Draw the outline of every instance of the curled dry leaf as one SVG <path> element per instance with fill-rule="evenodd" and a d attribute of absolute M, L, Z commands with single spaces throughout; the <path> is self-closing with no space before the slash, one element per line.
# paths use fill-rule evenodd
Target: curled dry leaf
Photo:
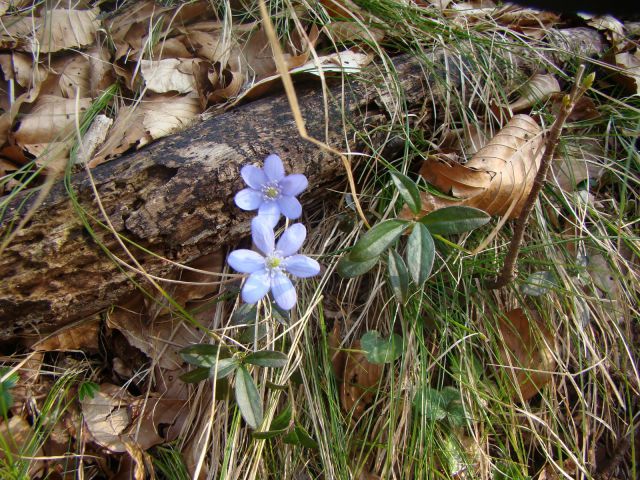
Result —
<path fill-rule="evenodd" d="M 187 59 L 172 58 L 163 60 L 156 61 L 140 60 L 142 76 L 148 90 L 158 93 L 176 92 L 181 93 L 189 93 L 195 89 L 195 82 L 193 72 L 193 60 Z"/>
<path fill-rule="evenodd" d="M 524 115 L 517 115 L 465 164 L 447 161 L 441 157 L 431 156 L 422 165 L 421 174 L 426 180 L 444 192 L 457 198 L 458 200 L 442 199 L 423 193 L 423 215 L 429 212 L 429 203 L 442 206 L 454 204 L 474 207 L 483 210 L 492 215 L 508 215 L 513 218 L 518 216 L 532 187 L 542 153 L 542 138 L 541 129 L 531 117 Z"/>
<path fill-rule="evenodd" d="M 62 328 L 57 332 L 38 342 L 31 347 L 32 350 L 39 351 L 63 351 L 82 350 L 88 352 L 97 352 L 99 348 L 98 341 L 98 337 L 100 325 L 100 317 L 95 317 L 88 320 Z"/>
<path fill-rule="evenodd" d="M 625 52 L 619 53 L 615 55 L 615 63 L 621 70 L 616 77 L 618 81 L 630 91 L 636 94 L 640 94 L 640 49 L 636 49 L 635 53 Z"/>
<path fill-rule="evenodd" d="M 526 401 L 539 393 L 540 389 L 549 382 L 556 367 L 555 359 L 550 348 L 554 346 L 552 334 L 537 320 L 529 320 L 521 307 L 507 312 L 504 316 L 499 318 L 497 324 L 500 336 L 500 340 L 504 341 L 500 368 L 504 369 L 513 383 L 515 398 L 519 398 L 517 391 L 522 395 L 522 399 Z"/>
<path fill-rule="evenodd" d="M 3 33 L 0 37 L 0 45 L 5 46 L 17 45 L 18 49 L 43 53 L 53 53 L 64 49 L 84 47 L 92 44 L 95 40 L 95 34 L 101 23 L 97 18 L 98 9 L 87 10 L 67 9 L 52 9 L 44 12 L 41 17 L 2 17 Z"/>
<path fill-rule="evenodd" d="M 91 398 L 86 396 L 81 402 L 81 409 L 86 426 L 94 441 L 99 445 L 113 452 L 122 453 L 127 450 L 121 436 L 129 425 L 132 418 L 128 407 L 135 399 L 121 387 L 105 383 L 100 386 L 100 390 Z"/>
<path fill-rule="evenodd" d="M 547 74 L 535 74 L 520 90 L 520 97 L 508 107 L 514 112 L 518 112 L 529 108 L 535 104 L 547 100 L 551 95 L 560 91 L 560 86 L 555 76 Z"/>

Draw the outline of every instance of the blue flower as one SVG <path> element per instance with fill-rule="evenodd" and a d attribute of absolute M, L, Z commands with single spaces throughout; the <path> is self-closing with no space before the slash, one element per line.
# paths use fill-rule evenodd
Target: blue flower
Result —
<path fill-rule="evenodd" d="M 284 310 L 289 310 L 295 305 L 297 298 L 295 289 L 287 274 L 296 277 L 305 278 L 313 276 L 319 273 L 320 269 L 318 262 L 304 255 L 296 254 L 306 237 L 306 228 L 300 222 L 291 226 L 284 231 L 276 244 L 273 229 L 268 219 L 258 216 L 252 220 L 252 240 L 263 255 L 252 250 L 241 249 L 231 252 L 228 258 L 229 265 L 237 271 L 250 274 L 242 287 L 242 299 L 247 303 L 255 303 L 261 300 L 270 290 L 277 305 Z"/>
<path fill-rule="evenodd" d="M 278 222 L 281 214 L 290 219 L 298 219 L 302 212 L 301 204 L 295 197 L 305 190 L 308 184 L 307 178 L 301 174 L 285 175 L 284 167 L 279 156 L 272 154 L 265 159 L 263 169 L 250 165 L 244 166 L 241 170 L 241 175 L 248 187 L 238 192 L 235 196 L 235 202 L 238 207 L 248 211 L 258 209 L 258 216 L 267 218 L 273 228 Z"/>

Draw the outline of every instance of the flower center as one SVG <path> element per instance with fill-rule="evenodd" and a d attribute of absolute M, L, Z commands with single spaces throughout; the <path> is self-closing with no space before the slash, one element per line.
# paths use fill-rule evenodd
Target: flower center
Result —
<path fill-rule="evenodd" d="M 265 200 L 273 200 L 277 199 L 280 195 L 280 188 L 278 182 L 272 182 L 262 187 L 262 192 Z"/>
<path fill-rule="evenodd" d="M 283 259 L 277 256 L 270 256 L 266 258 L 265 263 L 268 269 L 275 269 L 279 267 Z"/>

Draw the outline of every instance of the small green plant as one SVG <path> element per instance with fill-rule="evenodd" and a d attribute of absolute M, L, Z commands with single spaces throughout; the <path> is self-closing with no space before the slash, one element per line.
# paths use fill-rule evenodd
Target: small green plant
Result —
<path fill-rule="evenodd" d="M 16 372 L 11 372 L 6 368 L 2 368 L 0 371 L 0 414 L 4 417 L 6 417 L 13 403 L 13 397 L 11 391 L 15 386 L 18 380 L 18 376 Z"/>

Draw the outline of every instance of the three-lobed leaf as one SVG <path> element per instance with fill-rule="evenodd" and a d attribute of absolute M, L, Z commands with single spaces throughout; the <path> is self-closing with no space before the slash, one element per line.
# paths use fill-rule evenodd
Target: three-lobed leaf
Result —
<path fill-rule="evenodd" d="M 392 179 L 401 196 L 407 205 L 414 214 L 418 214 L 422 207 L 422 203 L 419 190 L 416 184 L 407 176 L 398 172 L 391 172 Z"/>
<path fill-rule="evenodd" d="M 487 213 L 482 210 L 476 208 L 464 206 L 449 206 L 434 211 L 426 215 L 420 219 L 420 223 L 426 226 L 432 234 L 446 235 L 462 233 L 473 230 L 489 222 L 491 218 Z"/>
<path fill-rule="evenodd" d="M 390 219 L 377 224 L 364 234 L 358 241 L 353 248 L 349 256 L 352 261 L 361 262 L 375 258 L 385 251 L 402 233 L 407 227 L 409 222 L 397 219 Z"/>
<path fill-rule="evenodd" d="M 263 418 L 263 410 L 260 396 L 256 386 L 250 374 L 244 366 L 240 366 L 237 370 L 235 381 L 235 397 L 242 416 L 247 424 L 253 429 L 258 428 L 262 422 Z"/>
<path fill-rule="evenodd" d="M 403 349 L 402 338 L 395 333 L 385 340 L 377 331 L 373 330 L 365 333 L 360 340 L 360 344 L 365 353 L 366 357 L 369 362 L 379 364 L 390 363 L 400 357 Z"/>
<path fill-rule="evenodd" d="M 264 350 L 249 354 L 244 358 L 244 362 L 259 366 L 273 368 L 282 368 L 287 364 L 288 356 L 281 352 L 268 350 Z"/>
<path fill-rule="evenodd" d="M 420 286 L 427 280 L 432 270 L 435 257 L 435 247 L 433 239 L 428 229 L 421 223 L 416 223 L 410 236 L 407 245 L 407 263 L 409 272 L 414 282 Z"/>

